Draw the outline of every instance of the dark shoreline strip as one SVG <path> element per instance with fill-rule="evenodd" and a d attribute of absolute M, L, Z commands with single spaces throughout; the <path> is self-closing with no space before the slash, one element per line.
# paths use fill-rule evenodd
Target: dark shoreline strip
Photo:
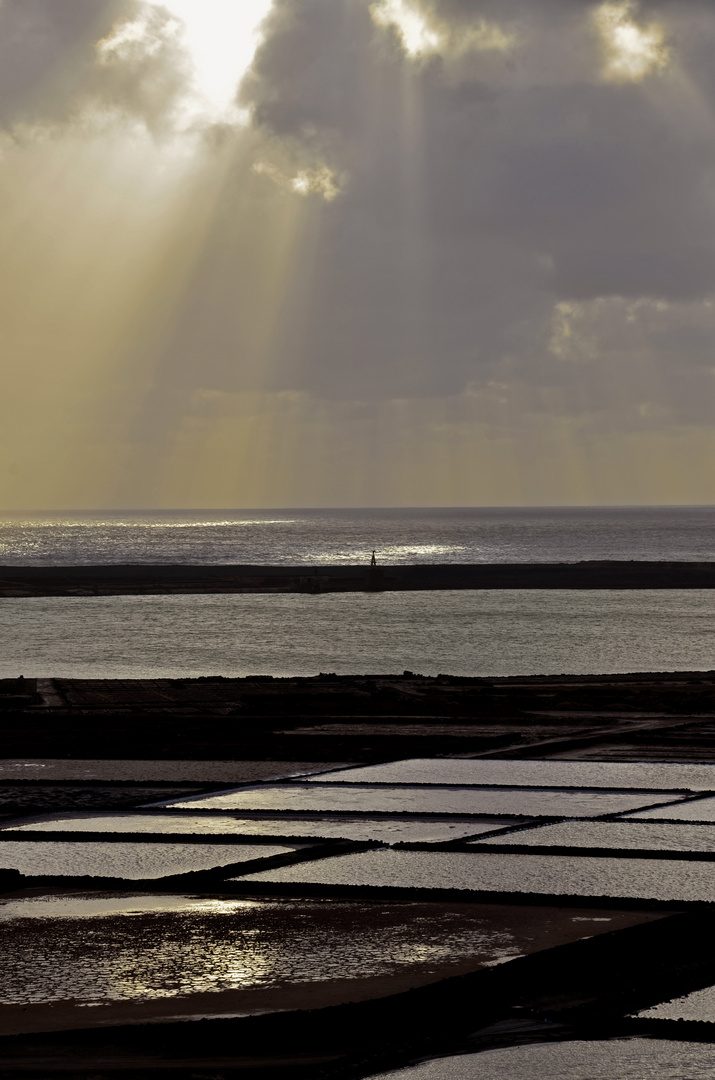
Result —
<path fill-rule="evenodd" d="M 594 561 L 574 563 L 426 564 L 370 567 L 360 566 L 309 566 L 189 565 L 149 564 L 84 566 L 0 566 L 0 597 L 236 593 L 296 593 L 319 594 L 328 592 L 517 589 L 715 589 L 715 562 Z"/>

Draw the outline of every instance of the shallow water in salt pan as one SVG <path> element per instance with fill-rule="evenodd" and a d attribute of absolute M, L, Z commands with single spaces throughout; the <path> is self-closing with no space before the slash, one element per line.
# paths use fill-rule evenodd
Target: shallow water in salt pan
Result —
<path fill-rule="evenodd" d="M 598 1041 L 586 1041 L 524 1045 L 429 1061 L 413 1067 L 373 1076 L 372 1080 L 492 1080 L 611 1080 L 644 1080 L 648 1077 L 655 1077 L 659 1080 L 711 1080 L 715 1073 L 715 1047 L 708 1044 L 634 1038 Z"/>
<path fill-rule="evenodd" d="M 677 805 L 641 811 L 628 816 L 639 819 L 650 819 L 715 822 L 715 798 L 706 797 L 701 799 L 688 800 Z"/>
<path fill-rule="evenodd" d="M 389 818 L 376 819 L 362 818 L 302 818 L 292 817 L 255 819 L 215 814 L 186 814 L 176 811 L 167 811 L 162 814 L 123 814 L 56 816 L 23 820 L 21 824 L 7 823 L 0 831 L 19 833 L 28 831 L 47 832 L 145 833 L 262 836 L 330 838 L 389 843 L 444 841 L 491 832 L 517 822 L 504 818 L 490 821 L 470 820 L 436 821 Z"/>
<path fill-rule="evenodd" d="M 301 811 L 386 813 L 453 814 L 565 817 L 586 817 L 626 811 L 662 802 L 663 794 L 658 792 L 651 795 L 610 792 L 584 792 L 569 790 L 531 790 L 488 788 L 419 786 L 390 788 L 386 786 L 293 783 L 246 788 L 213 796 L 202 796 L 160 804 L 184 809 L 201 808 L 220 810 Z"/>
<path fill-rule="evenodd" d="M 319 861 L 252 873 L 235 879 L 241 881 L 293 883 L 373 887 L 464 890 L 501 893 L 513 892 L 562 896 L 566 895 L 688 901 L 715 902 L 715 863 L 641 858 L 593 858 L 578 856 L 380 850 L 334 857 Z"/>
<path fill-rule="evenodd" d="M 715 790 L 715 765 L 663 763 L 575 761 L 468 760 L 417 758 L 325 773 L 314 778 L 316 782 L 339 782 L 401 784 L 530 786 L 659 790 Z"/>
<path fill-rule="evenodd" d="M 715 1023 L 715 986 L 711 986 L 657 1005 L 642 1011 L 638 1014 L 639 1018 L 669 1020 L 681 1020 L 695 1022 Z"/>
<path fill-rule="evenodd" d="M 667 823 L 626 821 L 602 822 L 582 822 L 570 821 L 520 830 L 491 839 L 487 837 L 474 842 L 513 845 L 594 848 L 611 848 L 623 850 L 680 851 L 715 852 L 715 827 L 707 824 L 671 824 Z"/>
<path fill-rule="evenodd" d="M 16 869 L 26 876 L 86 876 L 131 879 L 152 879 L 228 865 L 234 863 L 286 853 L 296 850 L 293 846 L 222 844 L 118 843 L 60 841 L 43 842 L 3 841 L 0 845 L 0 868 Z"/>

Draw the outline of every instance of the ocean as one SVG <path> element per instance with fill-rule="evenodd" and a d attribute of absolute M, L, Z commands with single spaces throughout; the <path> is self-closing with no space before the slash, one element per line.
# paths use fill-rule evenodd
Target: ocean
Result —
<path fill-rule="evenodd" d="M 322 671 L 350 674 L 412 671 L 480 676 L 714 669 L 715 665 L 715 590 L 583 591 L 488 590 L 459 592 L 104 597 L 0 598 L 0 676 L 115 678 L 317 674 Z M 578 561 L 583 559 L 708 560 L 715 558 L 715 507 L 678 508 L 494 509 L 235 511 L 37 515 L 7 520 L 0 525 L 0 563 L 45 565 L 115 563 L 366 564 L 374 548 L 381 563 Z"/>
<path fill-rule="evenodd" d="M 70 565 L 112 563 L 271 564 L 279 565 L 367 563 L 374 548 L 381 563 L 571 562 L 594 559 L 641 560 L 709 560 L 715 558 L 715 507 L 649 508 L 477 508 L 427 509 L 113 512 L 13 516 L 0 522 L 0 564 Z"/>

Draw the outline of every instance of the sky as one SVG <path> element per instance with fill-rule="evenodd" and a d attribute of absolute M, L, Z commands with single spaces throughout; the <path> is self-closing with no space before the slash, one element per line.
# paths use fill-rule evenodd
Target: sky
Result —
<path fill-rule="evenodd" d="M 708 0 L 123 0 L 0 0 L 0 509 L 643 504 L 715 503 L 715 6 Z"/>

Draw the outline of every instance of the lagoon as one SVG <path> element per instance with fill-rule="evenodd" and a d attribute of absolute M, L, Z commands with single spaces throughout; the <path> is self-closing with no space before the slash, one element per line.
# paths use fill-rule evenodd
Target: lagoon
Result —
<path fill-rule="evenodd" d="M 715 669 L 715 590 L 477 590 L 400 593 L 302 594 L 250 594 L 0 598 L 0 677 L 135 678 L 180 678 L 211 674 L 237 677 L 246 675 L 301 676 L 333 671 L 339 674 L 400 673 L 405 669 L 427 675 L 501 676 L 535 674 L 572 674 Z"/>

